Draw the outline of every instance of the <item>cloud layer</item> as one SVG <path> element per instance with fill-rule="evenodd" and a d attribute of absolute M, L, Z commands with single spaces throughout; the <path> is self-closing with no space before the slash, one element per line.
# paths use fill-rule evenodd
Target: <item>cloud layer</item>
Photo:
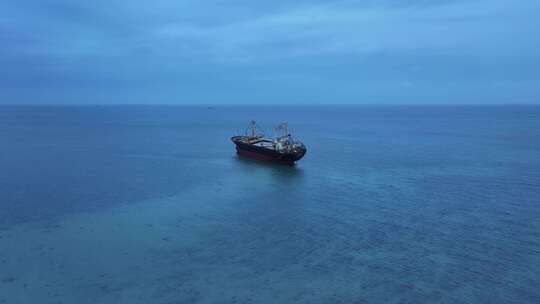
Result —
<path fill-rule="evenodd" d="M 335 2 L 297 1 L 293 5 L 283 0 L 261 5 L 252 1 L 185 1 L 157 0 L 150 2 L 126 1 L 23 0 L 16 3 L 0 3 L 0 103 L 313 103 L 540 103 L 540 2 L 529 0 L 517 2 L 508 0 L 446 1 L 339 1 Z"/>

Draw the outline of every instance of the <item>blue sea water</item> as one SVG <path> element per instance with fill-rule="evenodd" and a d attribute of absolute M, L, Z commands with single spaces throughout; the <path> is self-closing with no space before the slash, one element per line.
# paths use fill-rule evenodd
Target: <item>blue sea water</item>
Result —
<path fill-rule="evenodd" d="M 1 106 L 0 119 L 0 303 L 521 303 L 540 303 L 540 106 L 227 106 L 203 107 L 173 106 Z M 271 134 L 271 126 L 288 120 L 292 133 L 305 142 L 309 152 L 295 167 L 268 164 L 237 157 L 229 137 L 243 130 L 253 118 Z"/>

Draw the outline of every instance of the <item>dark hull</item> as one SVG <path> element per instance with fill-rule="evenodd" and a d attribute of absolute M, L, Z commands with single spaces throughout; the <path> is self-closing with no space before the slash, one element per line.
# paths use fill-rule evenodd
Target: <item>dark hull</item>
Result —
<path fill-rule="evenodd" d="M 297 153 L 281 153 L 275 150 L 253 145 L 237 140 L 233 136 L 232 140 L 236 145 L 236 150 L 239 155 L 256 159 L 265 161 L 269 161 L 284 164 L 292 165 L 299 160 L 305 155 L 306 151 L 304 150 Z"/>

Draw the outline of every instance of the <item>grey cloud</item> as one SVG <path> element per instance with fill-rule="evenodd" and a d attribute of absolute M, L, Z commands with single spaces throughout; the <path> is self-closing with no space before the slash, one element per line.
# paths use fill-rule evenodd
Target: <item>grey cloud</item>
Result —
<path fill-rule="evenodd" d="M 248 102 L 252 100 L 288 102 L 393 102 L 397 103 L 424 102 L 538 102 L 540 38 L 540 3 L 531 0 L 516 2 L 508 0 L 446 1 L 340 1 L 330 3 L 326 1 L 279 1 L 263 4 L 251 1 L 180 1 L 158 0 L 147 2 L 97 0 L 93 1 L 43 0 L 0 3 L 0 103 L 27 102 L 105 103 L 126 102 Z"/>

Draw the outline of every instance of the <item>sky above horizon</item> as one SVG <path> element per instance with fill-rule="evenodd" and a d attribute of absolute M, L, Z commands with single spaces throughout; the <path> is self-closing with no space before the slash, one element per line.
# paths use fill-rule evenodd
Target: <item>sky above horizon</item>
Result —
<path fill-rule="evenodd" d="M 143 1 L 113 0 L 21 0 L 0 2 L 0 104 L 130 104 L 135 103 L 158 104 L 311 104 L 369 104 L 502 104 L 540 103 L 540 1 L 536 0 L 458 0 L 286 1 L 278 0 L 265 2 L 241 0 L 224 1 L 166 0 Z"/>

